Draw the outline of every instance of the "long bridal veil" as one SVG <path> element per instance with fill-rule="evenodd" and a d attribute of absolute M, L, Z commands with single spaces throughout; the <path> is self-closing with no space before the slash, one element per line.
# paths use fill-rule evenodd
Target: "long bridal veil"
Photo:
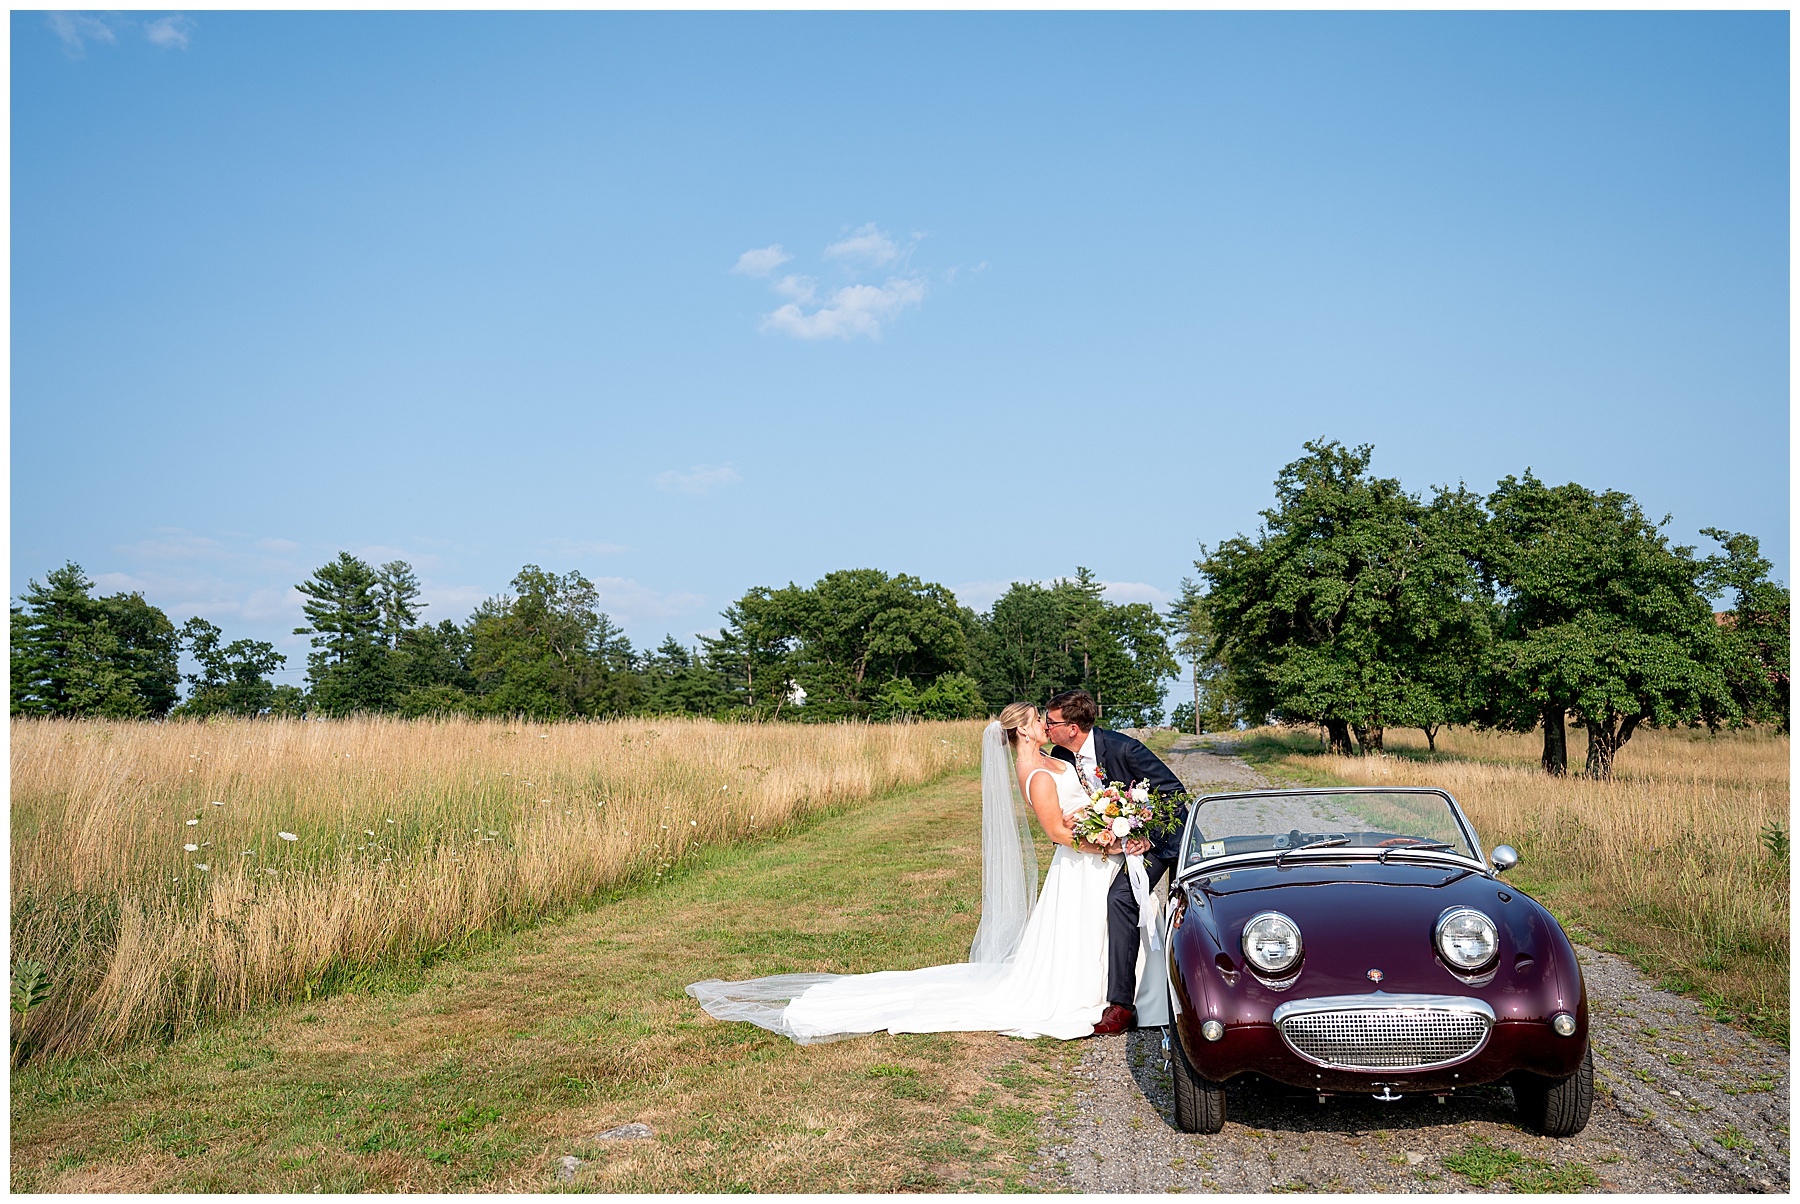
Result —
<path fill-rule="evenodd" d="M 1019 794 L 1005 731 L 998 722 L 989 723 L 982 736 L 982 830 L 983 886 L 981 918 L 969 955 L 971 974 L 980 976 L 987 967 L 997 974 L 1015 955 L 1037 898 L 1038 866 L 1023 798 Z M 849 1032 L 821 1034 L 797 1032 L 784 1016 L 788 1003 L 812 987 L 846 976 L 824 973 L 792 973 L 734 982 L 711 980 L 690 985 L 686 990 L 708 1014 L 720 1020 L 749 1022 L 804 1044 L 836 1040 L 861 1034 Z"/>
<path fill-rule="evenodd" d="M 977 964 L 1005 963 L 1015 955 L 1037 897 L 1038 865 L 1023 799 L 1019 792 L 1004 729 L 995 721 L 984 730 L 982 756 L 983 829 L 983 896 L 980 922 L 970 951 L 969 962 Z"/>

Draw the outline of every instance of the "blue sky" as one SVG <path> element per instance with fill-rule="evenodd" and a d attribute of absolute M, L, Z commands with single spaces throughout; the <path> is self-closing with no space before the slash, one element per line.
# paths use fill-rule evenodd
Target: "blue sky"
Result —
<path fill-rule="evenodd" d="M 1708 525 L 1752 532 L 1788 578 L 1787 14 L 1783 13 L 593 14 L 46 14 L 12 13 L 12 592 L 70 558 L 111 589 L 140 589 L 178 622 L 194 613 L 304 659 L 295 584 L 341 549 L 417 566 L 433 618 L 462 618 L 527 564 L 586 573 L 636 644 L 717 629 L 717 612 L 748 589 L 865 565 L 945 583 L 980 610 L 1010 582 L 1094 570 L 1121 600 L 1166 601 L 1206 544 L 1255 527 L 1276 473 L 1312 437 L 1375 444 L 1375 469 L 1417 490 L 1520 473 L 1631 492 L 1684 543 Z"/>

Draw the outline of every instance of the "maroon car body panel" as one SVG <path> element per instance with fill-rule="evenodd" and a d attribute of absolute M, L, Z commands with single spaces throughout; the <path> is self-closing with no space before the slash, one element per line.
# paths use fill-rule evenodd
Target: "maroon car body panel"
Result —
<path fill-rule="evenodd" d="M 1199 1077 L 1219 1083 L 1249 1072 L 1298 1088 L 1328 1092 L 1429 1092 L 1492 1083 L 1519 1072 L 1560 1079 L 1578 1071 L 1588 1045 L 1586 1000 L 1575 951 L 1551 914 L 1519 890 L 1452 858 L 1392 860 L 1314 857 L 1278 866 L 1265 862 L 1188 875 L 1177 888 L 1168 955 L 1175 1002 L 1174 1033 Z M 1431 1070 L 1354 1070 L 1319 1066 L 1292 1051 L 1274 1026 L 1274 1010 L 1288 1000 L 1377 993 L 1471 997 L 1488 1003 L 1497 1021 L 1476 1054 L 1452 1065 Z M 1434 936 L 1439 917 L 1456 906 L 1478 909 L 1496 921 L 1500 948 L 1492 967 L 1472 976 L 1455 970 L 1438 956 Z M 1248 919 L 1270 909 L 1292 918 L 1303 936 L 1298 973 L 1274 983 L 1249 967 L 1239 941 Z M 1577 1028 L 1567 1037 L 1554 1034 L 1549 1021 L 1556 1012 L 1571 1012 Z M 1205 1041 L 1200 1030 L 1206 1020 L 1220 1020 L 1226 1032 L 1219 1041 Z"/>

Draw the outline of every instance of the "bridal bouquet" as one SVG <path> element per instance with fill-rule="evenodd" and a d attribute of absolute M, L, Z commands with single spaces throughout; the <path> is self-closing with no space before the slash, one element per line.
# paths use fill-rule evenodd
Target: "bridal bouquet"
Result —
<path fill-rule="evenodd" d="M 1169 827 L 1174 805 L 1151 794 L 1146 781 L 1129 785 L 1115 782 L 1107 784 L 1090 794 L 1090 804 L 1071 817 L 1071 829 L 1075 837 L 1090 844 L 1102 843 L 1097 837 L 1109 832 L 1114 839 L 1108 843 L 1118 849 L 1126 839 L 1136 836 L 1151 838 Z"/>

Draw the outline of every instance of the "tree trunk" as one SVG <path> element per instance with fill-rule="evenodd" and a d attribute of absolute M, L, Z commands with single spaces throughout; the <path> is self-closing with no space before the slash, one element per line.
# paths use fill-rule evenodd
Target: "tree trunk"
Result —
<path fill-rule="evenodd" d="M 1380 754 L 1383 750 L 1383 728 L 1381 724 L 1360 725 L 1352 723 L 1351 729 L 1355 736 L 1362 756 L 1372 753 Z"/>
<path fill-rule="evenodd" d="M 1611 780 L 1614 762 L 1618 752 L 1629 739 L 1641 720 L 1641 716 L 1628 716 L 1621 721 L 1609 717 L 1604 720 L 1587 719 L 1588 746 L 1584 773 L 1587 777 L 1597 780 Z"/>
<path fill-rule="evenodd" d="M 1340 719 L 1325 719 L 1323 722 L 1328 734 L 1330 753 L 1349 756 L 1352 752 L 1347 721 Z"/>
<path fill-rule="evenodd" d="M 1198 671 L 1198 663 L 1196 659 L 1194 671 L 1194 710 L 1195 732 L 1196 736 L 1201 735 L 1200 705 L 1201 691 L 1201 684 Z"/>
<path fill-rule="evenodd" d="M 1421 728 L 1427 736 L 1429 752 L 1435 753 L 1435 735 L 1437 730 L 1439 730 L 1439 725 L 1428 725 Z"/>
<path fill-rule="evenodd" d="M 1543 734 L 1543 748 L 1541 763 L 1543 770 L 1551 776 L 1565 776 L 1567 769 L 1567 742 L 1564 709 L 1558 705 L 1544 708 L 1542 720 Z"/>

